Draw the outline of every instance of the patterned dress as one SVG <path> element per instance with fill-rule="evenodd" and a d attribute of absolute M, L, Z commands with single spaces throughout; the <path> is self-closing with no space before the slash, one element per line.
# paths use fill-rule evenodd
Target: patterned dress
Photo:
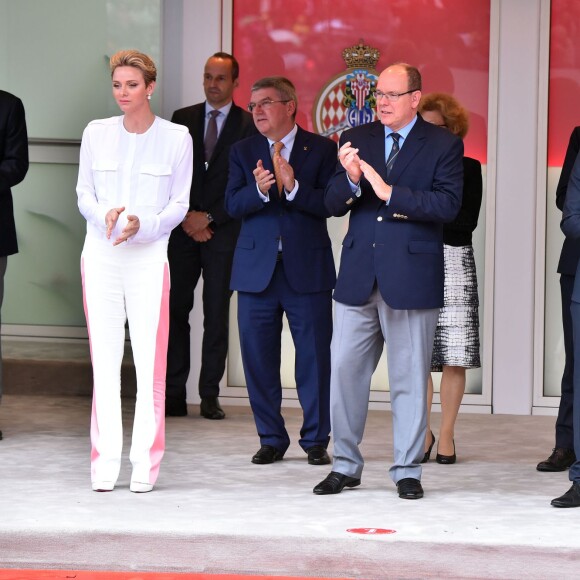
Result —
<path fill-rule="evenodd" d="M 431 366 L 431 371 L 442 371 L 443 365 L 476 368 L 480 367 L 479 313 L 477 309 L 479 305 L 476 270 L 472 242 L 472 234 L 477 225 L 482 197 L 482 186 L 481 165 L 478 160 L 464 157 L 464 184 L 462 205 L 456 220 L 444 226 L 444 260 L 445 268 L 444 305 L 440 312 L 435 338 Z"/>

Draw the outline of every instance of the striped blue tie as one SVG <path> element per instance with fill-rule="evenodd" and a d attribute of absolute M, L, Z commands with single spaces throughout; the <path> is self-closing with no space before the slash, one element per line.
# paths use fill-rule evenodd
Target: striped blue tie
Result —
<path fill-rule="evenodd" d="M 391 171 L 397 156 L 400 150 L 399 145 L 400 134 L 396 133 L 391 133 L 390 136 L 393 140 L 392 148 L 386 163 L 387 178 Z"/>

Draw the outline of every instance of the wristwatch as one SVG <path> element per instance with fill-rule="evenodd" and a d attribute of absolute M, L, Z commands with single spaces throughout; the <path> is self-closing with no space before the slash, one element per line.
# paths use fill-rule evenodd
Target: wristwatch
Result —
<path fill-rule="evenodd" d="M 208 223 L 212 223 L 214 220 L 213 215 L 212 217 L 211 213 L 207 212 L 206 215 L 206 217 L 208 221 Z"/>

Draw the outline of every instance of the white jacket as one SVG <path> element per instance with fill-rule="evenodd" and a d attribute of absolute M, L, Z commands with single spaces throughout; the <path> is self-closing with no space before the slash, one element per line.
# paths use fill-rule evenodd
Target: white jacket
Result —
<path fill-rule="evenodd" d="M 137 215 L 140 222 L 140 228 L 136 235 L 129 239 L 129 243 L 149 243 L 157 241 L 167 241 L 170 233 L 183 219 L 188 210 L 193 166 L 192 140 L 187 128 L 156 117 L 151 127 L 143 134 L 128 133 L 123 126 L 123 116 L 91 121 L 84 130 L 82 139 L 77 187 L 78 205 L 80 211 L 87 221 L 87 237 L 106 240 L 105 216 L 110 209 L 125 206 L 125 210 L 120 216 L 110 238 L 111 243 L 120 235 L 127 222 L 127 215 Z"/>

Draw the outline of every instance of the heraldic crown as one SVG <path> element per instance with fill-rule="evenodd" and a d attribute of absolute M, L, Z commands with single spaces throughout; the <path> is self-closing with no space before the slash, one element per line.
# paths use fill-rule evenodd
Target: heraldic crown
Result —
<path fill-rule="evenodd" d="M 345 48 L 342 53 L 342 56 L 348 68 L 354 68 L 375 69 L 377 63 L 380 57 L 380 52 L 379 50 L 368 45 L 363 44 L 363 39 L 361 39 L 358 44 L 352 47 Z"/>

